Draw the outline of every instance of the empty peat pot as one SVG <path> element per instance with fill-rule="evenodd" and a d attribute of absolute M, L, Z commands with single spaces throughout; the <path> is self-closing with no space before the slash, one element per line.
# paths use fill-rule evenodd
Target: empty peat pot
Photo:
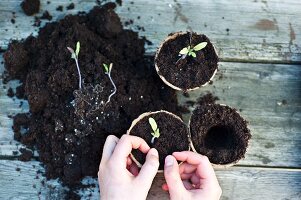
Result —
<path fill-rule="evenodd" d="M 138 118 L 133 121 L 131 126 L 127 132 L 128 134 L 140 137 L 144 139 L 151 148 L 157 148 L 159 155 L 159 161 L 160 163 L 159 170 L 163 170 L 164 164 L 165 156 L 170 155 L 174 152 L 179 151 L 185 151 L 189 150 L 188 128 L 186 124 L 181 120 L 181 118 L 169 112 L 165 111 L 158 111 L 156 112 L 149 112 L 141 114 Z M 144 154 L 138 150 L 133 150 L 131 156 L 135 163 L 140 167 L 145 161 L 145 154 Z M 153 118 L 155 121 L 159 130 L 160 136 L 154 139 L 152 134 L 153 130 L 149 122 L 149 118 Z"/>
<path fill-rule="evenodd" d="M 158 74 L 165 84 L 176 90 L 180 90 L 187 91 L 196 89 L 202 86 L 206 86 L 214 76 L 217 70 L 218 66 L 218 56 L 214 47 L 207 36 L 202 34 L 193 33 L 187 32 L 176 32 L 176 33 L 169 35 L 160 46 L 156 53 L 155 58 L 155 67 Z M 204 42 L 208 44 L 201 49 L 196 51 L 192 51 L 192 54 L 179 54 L 183 48 L 193 49 L 199 44 Z"/>
<path fill-rule="evenodd" d="M 236 110 L 228 106 L 217 104 L 208 104 L 197 107 L 193 112 L 189 124 L 192 150 L 208 157 L 211 163 L 216 167 L 227 167 L 233 165 L 244 157 L 248 146 L 248 142 L 251 137 L 250 131 L 247 127 L 247 123 L 239 114 Z"/>

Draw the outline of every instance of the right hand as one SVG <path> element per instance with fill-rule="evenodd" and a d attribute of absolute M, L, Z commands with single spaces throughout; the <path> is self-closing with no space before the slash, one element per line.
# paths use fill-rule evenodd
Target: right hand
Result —
<path fill-rule="evenodd" d="M 171 155 L 167 156 L 165 160 L 164 173 L 166 183 L 162 185 L 163 190 L 168 190 L 172 200 L 183 200 L 181 199 L 190 200 L 198 199 L 209 200 L 219 200 L 221 196 L 222 192 L 221 188 L 219 184 L 212 166 L 207 157 L 193 152 L 187 151 L 181 152 L 175 152 Z M 184 162 L 178 166 L 177 160 Z"/>

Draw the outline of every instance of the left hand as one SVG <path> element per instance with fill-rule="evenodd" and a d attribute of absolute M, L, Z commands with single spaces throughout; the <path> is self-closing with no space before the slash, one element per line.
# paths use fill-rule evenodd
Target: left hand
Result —
<path fill-rule="evenodd" d="M 104 147 L 102 158 L 100 163 L 98 175 L 101 199 L 107 200 L 128 199 L 135 200 L 135 199 L 139 200 L 146 199 L 148 192 L 149 191 L 153 180 L 158 170 L 159 164 L 159 159 L 157 149 L 151 149 L 143 139 L 135 136 L 124 135 L 119 139 L 112 135 L 107 137 Z M 139 173 L 137 165 L 132 160 L 129 155 L 133 149 L 138 149 L 147 155 L 146 160 Z"/>

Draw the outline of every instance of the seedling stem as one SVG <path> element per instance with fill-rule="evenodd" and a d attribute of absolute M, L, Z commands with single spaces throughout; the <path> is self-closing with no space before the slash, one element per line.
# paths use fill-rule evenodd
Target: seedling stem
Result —
<path fill-rule="evenodd" d="M 105 74 L 108 75 L 109 78 L 111 83 L 112 84 L 114 88 L 113 92 L 109 95 L 107 102 L 106 101 L 105 105 L 110 102 L 111 97 L 116 94 L 117 90 L 117 88 L 111 76 L 111 72 L 113 65 L 113 63 L 110 63 L 109 66 L 107 64 L 103 64 L 104 70 L 105 70 Z"/>
<path fill-rule="evenodd" d="M 82 87 L 82 81 L 81 74 L 78 61 L 78 57 L 80 49 L 80 42 L 78 41 L 76 45 L 76 51 L 74 51 L 71 47 L 67 47 L 67 48 L 71 54 L 71 58 L 75 60 L 76 65 L 79 77 L 79 89 L 83 88 Z"/>

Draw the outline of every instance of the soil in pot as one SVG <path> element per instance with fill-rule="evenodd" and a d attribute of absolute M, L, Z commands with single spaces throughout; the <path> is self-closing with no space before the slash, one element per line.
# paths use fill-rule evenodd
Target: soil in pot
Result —
<path fill-rule="evenodd" d="M 95 7 L 88 13 L 83 13 L 73 16 L 69 15 L 57 22 L 48 23 L 45 27 L 41 28 L 37 37 L 30 36 L 23 41 L 13 41 L 4 55 L 5 65 L 11 79 L 19 79 L 21 83 L 20 87 L 29 103 L 30 113 L 26 115 L 26 121 L 24 115 L 15 115 L 14 120 L 14 131 L 18 140 L 32 148 L 36 147 L 39 153 L 39 160 L 45 164 L 47 178 L 59 178 L 69 185 L 73 185 L 79 182 L 83 176 L 96 176 L 104 142 L 107 135 L 114 134 L 119 137 L 126 132 L 130 126 L 131 122 L 141 114 L 150 110 L 157 110 L 164 109 L 179 114 L 176 96 L 175 92 L 164 85 L 151 65 L 148 58 L 144 58 L 144 40 L 139 38 L 137 33 L 129 30 L 124 30 L 118 17 L 114 10 L 115 4 L 110 3 L 100 7 Z M 79 89 L 78 82 L 79 78 L 75 63 L 66 47 L 68 46 L 74 48 L 77 41 L 80 41 L 81 46 L 78 58 L 82 76 L 85 87 L 80 93 L 75 94 L 81 98 L 89 100 L 87 105 L 80 101 L 74 103 L 75 99 L 74 91 Z M 91 102 L 106 101 L 113 88 L 109 79 L 102 67 L 103 63 L 113 63 L 112 77 L 117 87 L 117 92 L 105 108 L 99 109 L 95 106 L 90 106 Z M 21 129 L 28 130 L 24 133 Z"/>
<path fill-rule="evenodd" d="M 204 104 L 198 107 L 194 110 L 190 120 L 190 132 L 192 141 L 194 148 L 197 152 L 207 156 L 212 164 L 217 164 L 222 165 L 231 164 L 236 162 L 242 158 L 244 158 L 245 153 L 248 146 L 248 142 L 251 137 L 250 131 L 247 127 L 247 122 L 238 114 L 236 110 L 227 106 L 216 104 Z"/>
<path fill-rule="evenodd" d="M 188 133 L 188 129 L 186 125 L 180 118 L 170 113 L 162 111 L 160 112 L 156 112 L 152 113 L 144 114 L 142 118 L 138 117 L 139 121 L 134 121 L 128 133 L 131 135 L 137 136 L 143 138 L 147 142 L 150 147 L 158 150 L 159 156 L 159 160 L 160 164 L 159 169 L 164 169 L 164 161 L 166 156 L 170 155 L 174 152 L 179 151 L 185 151 L 189 149 Z M 154 119 L 159 129 L 160 134 L 159 138 L 155 138 L 153 144 L 152 141 L 153 137 L 151 133 L 153 131 L 149 122 L 150 117 Z M 134 150 L 132 153 L 136 160 L 142 165 L 145 161 L 145 154 L 144 154 L 137 150 Z"/>
<path fill-rule="evenodd" d="M 178 33 L 171 34 L 163 43 L 158 50 L 155 59 L 155 63 L 159 76 L 173 86 L 174 89 L 183 90 L 189 90 L 194 89 L 207 84 L 214 75 L 218 67 L 218 57 L 212 44 L 207 36 L 202 34 L 177 32 Z M 207 42 L 206 47 L 196 52 L 196 57 L 186 55 L 186 57 L 182 59 L 179 56 L 179 52 L 184 48 L 189 46 L 192 48 L 198 44 L 203 42 Z"/>

